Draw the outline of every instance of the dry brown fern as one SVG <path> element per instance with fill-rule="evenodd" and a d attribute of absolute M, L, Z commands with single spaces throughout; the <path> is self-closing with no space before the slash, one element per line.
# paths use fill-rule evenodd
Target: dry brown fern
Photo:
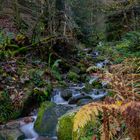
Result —
<path fill-rule="evenodd" d="M 133 140 L 140 140 L 140 102 L 131 102 L 127 104 L 126 104 L 120 108 L 120 111 L 123 117 L 127 128 L 130 136 Z"/>
<path fill-rule="evenodd" d="M 127 102 L 129 103 L 125 103 L 117 104 L 119 103 L 113 104 L 94 103 L 91 103 L 82 107 L 76 115 L 74 119 L 73 134 L 73 140 L 79 140 L 81 136 L 82 131 L 81 131 L 88 123 L 92 122 L 96 123 L 99 112 L 102 113 L 103 119 L 101 127 L 97 129 L 100 129 L 100 140 L 113 140 L 115 137 L 116 139 L 119 137 L 120 133 L 124 133 L 125 132 L 121 132 L 121 126 L 125 121 L 126 126 L 126 130 L 130 133 L 127 134 L 134 140 L 140 140 L 140 109 L 139 111 L 140 106 L 140 102 Z"/>
<path fill-rule="evenodd" d="M 107 72 L 106 75 L 106 79 L 109 79 L 109 82 L 111 86 L 111 90 L 115 93 L 116 93 L 115 95 L 120 98 L 120 97 L 125 100 L 126 99 L 131 101 L 133 100 L 140 101 L 140 94 L 139 96 L 140 90 L 140 59 L 138 58 L 135 58 L 131 59 L 127 59 L 121 64 L 112 66 L 110 69 L 110 72 Z"/>
<path fill-rule="evenodd" d="M 93 103 L 86 105 L 80 109 L 78 113 L 76 115 L 74 119 L 74 124 L 73 129 L 74 135 L 73 140 L 79 140 L 79 139 L 82 134 L 81 135 L 82 130 L 89 122 L 96 123 L 97 118 L 100 112 L 101 113 L 103 114 L 103 123 L 100 129 L 101 133 L 101 140 L 108 140 L 113 138 L 113 135 L 116 135 L 117 131 L 116 130 L 112 124 L 115 124 L 117 127 L 118 129 L 119 124 L 117 120 L 116 119 L 118 118 L 112 117 L 117 113 L 113 111 L 117 111 L 119 106 L 115 104 L 108 104 L 96 103 Z M 107 129 L 110 128 L 112 129 Z M 76 131 L 76 136 L 75 134 Z"/>

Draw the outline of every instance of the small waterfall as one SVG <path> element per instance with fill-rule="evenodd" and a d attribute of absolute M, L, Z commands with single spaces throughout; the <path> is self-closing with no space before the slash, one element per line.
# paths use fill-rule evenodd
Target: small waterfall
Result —
<path fill-rule="evenodd" d="M 52 96 L 51 101 L 57 104 L 67 104 L 67 103 L 61 96 L 61 90 L 57 89 L 55 89 L 52 94 L 53 94 L 53 98 Z"/>
<path fill-rule="evenodd" d="M 31 118 L 34 118 L 34 121 L 27 124 L 23 122 L 21 122 L 21 126 L 20 129 L 25 135 L 25 137 L 28 138 L 24 140 L 35 140 L 40 136 L 35 132 L 34 128 L 34 124 L 37 117 L 38 116 L 34 116 Z"/>
<path fill-rule="evenodd" d="M 106 59 L 106 60 L 96 63 L 96 65 L 98 68 L 102 68 L 108 65 L 109 64 L 109 60 Z"/>
<path fill-rule="evenodd" d="M 98 76 L 92 76 L 90 79 L 89 84 L 91 84 L 98 79 Z"/>
<path fill-rule="evenodd" d="M 92 97 L 94 101 L 99 100 L 106 96 L 107 94 L 107 92 L 103 90 L 95 89 L 91 92 L 90 93 L 90 97 Z"/>

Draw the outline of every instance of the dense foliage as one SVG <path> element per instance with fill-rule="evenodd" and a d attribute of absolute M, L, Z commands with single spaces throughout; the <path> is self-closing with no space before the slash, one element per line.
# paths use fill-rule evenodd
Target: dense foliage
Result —
<path fill-rule="evenodd" d="M 53 88 L 57 87 L 61 87 L 65 88 L 72 85 L 84 84 L 83 92 L 81 89 L 81 96 L 89 96 L 90 91 L 94 89 L 103 90 L 107 91 L 107 96 L 98 102 L 91 103 L 81 107 L 77 112 L 72 121 L 67 119 L 74 124 L 69 126 L 73 128 L 68 129 L 72 133 L 69 140 L 83 140 L 115 140 L 129 138 L 136 140 L 140 140 L 139 127 L 140 114 L 139 110 L 140 104 L 140 40 L 140 4 L 138 0 L 125 0 L 123 1 L 99 0 L 28 0 L 0 0 L 0 124 L 3 124 L 13 119 L 29 115 L 35 109 L 39 108 L 41 104 L 46 101 L 51 100 Z M 95 77 L 95 81 L 89 79 Z M 105 86 L 102 85 L 105 81 Z"/>

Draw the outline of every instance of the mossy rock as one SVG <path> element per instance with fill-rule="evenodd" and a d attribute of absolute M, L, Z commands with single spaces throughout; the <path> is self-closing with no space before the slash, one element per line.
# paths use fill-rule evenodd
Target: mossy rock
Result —
<path fill-rule="evenodd" d="M 52 130 L 51 126 L 52 128 L 51 123 L 50 125 L 48 121 L 46 124 L 44 115 L 46 111 L 50 111 L 50 116 L 52 116 L 54 116 L 54 118 L 52 117 L 52 119 L 51 118 L 47 118 L 50 120 L 50 123 L 55 121 L 52 120 L 54 119 L 56 119 L 54 112 L 51 112 L 51 111 L 55 106 L 55 104 L 50 102 L 44 102 L 41 106 L 39 110 L 38 116 L 36 122 L 35 121 L 35 126 L 34 127 L 37 132 L 42 135 L 45 135 L 51 128 Z"/>
<path fill-rule="evenodd" d="M 63 90 L 61 92 L 61 97 L 67 101 L 73 96 L 73 94 L 71 90 L 67 89 Z"/>
<path fill-rule="evenodd" d="M 78 134 L 76 133 L 77 132 L 73 133 L 73 128 L 74 118 L 79 109 L 79 108 L 76 109 L 67 113 L 61 117 L 59 119 L 57 127 L 57 134 L 58 140 L 72 140 L 76 138 Z M 84 133 L 90 130 L 88 129 L 91 128 L 91 124 L 90 124 L 89 123 L 86 127 L 80 130 L 81 132 L 79 133 L 84 134 L 86 134 Z M 89 128 L 89 124 L 90 126 Z"/>
<path fill-rule="evenodd" d="M 74 82 L 78 82 L 78 81 L 80 77 L 78 74 L 72 71 L 70 71 L 67 76 L 68 79 Z"/>
<path fill-rule="evenodd" d="M 74 117 L 76 113 L 76 111 L 72 111 L 74 112 L 70 112 L 64 115 L 60 118 L 59 119 L 57 127 L 57 132 L 58 140 L 72 140 L 72 133 L 73 127 Z"/>
<path fill-rule="evenodd" d="M 41 106 L 39 110 L 38 116 L 34 127 L 37 133 L 42 136 L 47 136 L 51 137 L 56 135 L 56 127 L 58 122 L 58 118 L 62 116 L 64 114 L 69 110 L 71 109 L 71 107 L 67 107 L 62 105 L 56 105 L 55 103 L 49 102 L 44 102 Z"/>
<path fill-rule="evenodd" d="M 87 83 L 86 83 L 84 88 L 83 89 L 84 92 L 89 93 L 91 90 L 92 92 L 93 86 L 91 84 Z"/>

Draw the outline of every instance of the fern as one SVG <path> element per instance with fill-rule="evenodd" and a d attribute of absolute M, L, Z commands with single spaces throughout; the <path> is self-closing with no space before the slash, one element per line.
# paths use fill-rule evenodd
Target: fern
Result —
<path fill-rule="evenodd" d="M 108 117 L 109 113 L 113 112 L 114 108 L 117 111 L 119 106 L 118 106 L 114 104 L 108 105 L 109 104 L 96 103 L 92 103 L 87 105 L 86 105 L 79 110 L 74 119 L 73 134 L 73 140 L 79 140 L 80 136 L 81 138 L 82 132 L 82 131 L 87 124 L 91 122 L 95 124 L 96 124 L 97 121 L 96 121 L 100 113 L 104 114 L 103 115 L 103 120 L 104 122 L 100 129 L 101 135 L 101 140 L 108 140 L 113 138 L 113 137 L 117 132 L 115 128 L 114 129 L 112 123 L 118 124 L 116 125 L 117 127 L 119 123 L 118 122 L 114 117 L 113 119 L 113 116 Z M 110 131 L 105 128 L 109 128 L 108 127 L 106 123 L 106 121 L 107 123 L 109 119 L 110 123 L 111 121 L 110 126 L 111 130 Z M 109 133 L 106 132 L 108 131 Z"/>
<path fill-rule="evenodd" d="M 118 139 L 118 137 L 122 137 L 123 135 L 120 136 L 120 133 L 128 133 L 133 140 L 139 140 L 140 138 L 140 133 L 139 135 L 140 129 L 140 113 L 139 109 L 140 107 L 140 103 L 135 101 L 140 101 L 140 94 L 139 96 L 140 90 L 140 59 L 138 58 L 132 58 L 124 60 L 124 62 L 118 65 L 115 65 L 111 67 L 109 72 L 106 72 L 104 79 L 105 78 L 109 82 L 111 86 L 110 90 L 114 92 L 114 97 L 116 98 L 111 101 L 112 100 L 106 100 L 106 102 L 100 103 L 93 103 L 86 105 L 79 110 L 74 119 L 73 134 L 73 140 L 78 140 L 82 136 L 82 132 L 85 126 L 89 123 L 96 123 L 98 119 L 100 112 L 102 115 L 102 123 L 100 128 L 98 128 L 100 131 L 100 139 L 103 140 L 113 140 L 114 138 Z M 121 127 L 125 122 L 126 125 L 126 129 L 121 131 Z"/>
<path fill-rule="evenodd" d="M 96 123 L 97 118 L 99 114 L 99 112 L 102 113 L 102 119 L 103 117 L 102 123 L 100 128 L 98 128 L 100 131 L 100 140 L 114 140 L 115 138 L 117 139 L 122 136 L 119 134 L 124 133 L 126 133 L 124 131 L 128 132 L 130 136 L 133 140 L 139 140 L 140 138 L 140 133 L 139 135 L 140 127 L 140 110 L 139 112 L 140 103 L 138 102 L 129 102 L 127 103 L 122 103 L 121 105 L 116 103 L 112 104 L 96 103 L 91 103 L 87 105 L 86 105 L 79 110 L 74 119 L 73 134 L 73 140 L 79 140 L 82 135 L 82 131 L 85 126 L 89 123 L 92 122 Z M 121 130 L 121 126 L 125 123 L 127 127 L 127 129 L 123 130 Z"/>
<path fill-rule="evenodd" d="M 62 78 L 60 73 L 58 69 L 59 65 L 61 61 L 61 59 L 58 59 L 52 64 L 51 65 L 52 61 L 52 53 L 50 53 L 48 61 L 48 66 L 50 70 L 50 71 L 56 79 L 61 80 L 61 78 Z"/>
<path fill-rule="evenodd" d="M 53 67 L 50 69 L 55 70 L 58 68 L 59 64 L 61 61 L 61 59 L 57 59 L 59 60 L 56 60 L 52 66 Z"/>
<path fill-rule="evenodd" d="M 131 100 L 140 100 L 140 94 L 139 96 L 140 88 L 140 74 L 139 70 L 140 66 L 140 59 L 138 58 L 135 58 L 131 59 L 127 59 L 121 64 L 116 65 L 112 67 L 111 66 L 110 72 L 107 72 L 106 74 L 106 78 L 104 79 L 109 79 L 109 82 L 111 86 L 111 89 L 114 93 L 116 97 L 123 97 L 121 98 L 133 101 Z"/>

